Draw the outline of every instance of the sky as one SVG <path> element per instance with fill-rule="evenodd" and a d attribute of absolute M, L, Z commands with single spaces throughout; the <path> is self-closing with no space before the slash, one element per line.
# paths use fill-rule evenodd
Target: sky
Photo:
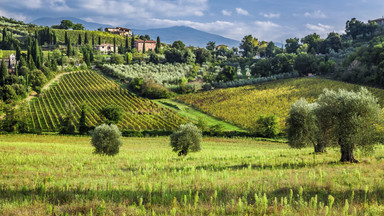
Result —
<path fill-rule="evenodd" d="M 346 21 L 354 17 L 364 22 L 384 16 L 384 0 L 254 0 L 12 0 L 0 0 L 0 16 L 11 17 L 28 23 L 40 17 L 76 17 L 87 21 L 139 29 L 158 28 L 176 26 L 188 26 L 200 30 L 237 40 L 241 40 L 246 35 L 251 34 L 260 40 L 268 41 L 283 42 L 288 38 L 296 37 L 301 38 L 309 34 L 316 33 L 325 38 L 329 32 L 343 33 Z"/>

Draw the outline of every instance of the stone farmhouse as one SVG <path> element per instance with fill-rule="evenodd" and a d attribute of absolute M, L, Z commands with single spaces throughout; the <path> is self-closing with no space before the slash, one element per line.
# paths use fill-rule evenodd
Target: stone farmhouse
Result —
<path fill-rule="evenodd" d="M 131 37 L 132 36 L 132 32 L 131 29 L 129 29 L 121 27 L 118 27 L 114 28 L 105 28 L 105 31 L 113 34 L 118 34 L 118 35 Z"/>
<path fill-rule="evenodd" d="M 145 51 L 154 50 L 155 50 L 156 46 L 156 43 L 158 42 L 151 40 L 145 40 Z M 135 40 L 135 48 L 140 52 L 144 51 L 143 50 L 144 40 Z"/>
<path fill-rule="evenodd" d="M 6 65 L 9 71 L 12 72 L 14 71 L 16 66 L 17 62 L 15 54 L 12 53 L 9 57 L 4 59 Z"/>
<path fill-rule="evenodd" d="M 114 52 L 114 45 L 112 44 L 99 44 L 101 45 L 96 45 L 95 48 L 95 50 L 102 52 L 105 54 L 107 54 L 111 52 Z M 116 53 L 118 52 L 118 48 L 116 45 Z"/>

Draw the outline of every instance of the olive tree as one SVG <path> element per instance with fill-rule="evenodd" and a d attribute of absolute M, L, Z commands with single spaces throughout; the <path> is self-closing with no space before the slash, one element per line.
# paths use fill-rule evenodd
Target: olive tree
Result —
<path fill-rule="evenodd" d="M 330 131 L 330 135 L 340 147 L 341 155 L 340 162 L 358 162 L 354 157 L 354 149 L 358 147 L 371 152 L 373 150 L 373 146 L 376 142 L 375 129 L 375 124 L 381 119 L 381 109 L 376 99 L 366 88 L 362 88 L 359 92 L 351 92 L 344 90 L 333 91 L 331 90 L 325 90 L 319 97 L 317 101 L 319 107 L 317 113 L 323 113 L 322 118 L 331 119 Z"/>
<path fill-rule="evenodd" d="M 178 130 L 174 132 L 171 136 L 171 140 L 170 144 L 174 152 L 177 152 L 179 156 L 185 156 L 190 152 L 196 152 L 201 150 L 201 144 L 202 134 L 201 130 L 197 128 L 194 124 L 190 123 L 182 125 L 181 125 Z"/>
<path fill-rule="evenodd" d="M 316 151 L 317 142 L 316 135 L 317 131 L 318 133 L 318 128 L 316 124 L 316 119 L 314 111 L 315 106 L 317 105 L 309 103 L 303 98 L 296 102 L 297 103 L 292 104 L 289 112 L 289 116 L 286 121 L 287 126 L 288 142 L 291 147 L 296 148 L 302 148 L 311 145 L 315 146 L 315 153 Z"/>
<path fill-rule="evenodd" d="M 122 142 L 120 138 L 121 137 L 121 133 L 116 125 L 109 125 L 103 124 L 101 125 L 96 127 L 91 133 L 92 136 L 91 143 L 95 148 L 95 153 L 98 154 L 113 156 L 119 153 L 120 146 L 122 145 Z"/>
<path fill-rule="evenodd" d="M 357 92 L 342 90 L 335 91 L 326 89 L 318 98 L 312 109 L 302 101 L 292 105 L 289 117 L 287 121 L 288 125 L 289 142 L 292 147 L 302 148 L 308 145 L 308 143 L 314 143 L 316 152 L 316 147 L 324 151 L 325 146 L 339 146 L 341 153 L 341 162 L 350 162 L 355 163 L 359 161 L 354 158 L 354 149 L 359 148 L 367 152 L 372 151 L 375 143 L 377 142 L 376 129 L 377 124 L 381 122 L 381 109 L 377 102 L 377 100 L 367 89 L 363 88 Z"/>

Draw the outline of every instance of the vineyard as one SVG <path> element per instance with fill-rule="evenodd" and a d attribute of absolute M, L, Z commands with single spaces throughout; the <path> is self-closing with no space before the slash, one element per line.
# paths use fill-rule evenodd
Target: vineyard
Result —
<path fill-rule="evenodd" d="M 261 115 L 267 115 L 274 114 L 280 117 L 281 122 L 281 126 L 285 126 L 285 120 L 288 114 L 291 104 L 295 102 L 300 98 L 305 98 L 312 103 L 316 97 L 321 94 L 324 88 L 333 89 L 337 89 L 341 88 L 349 90 L 358 90 L 362 86 L 350 84 L 342 82 L 317 78 L 302 78 L 300 79 L 291 79 L 272 82 L 251 86 L 240 87 L 236 88 L 221 89 L 194 94 L 184 95 L 178 96 L 177 99 L 193 106 L 211 115 L 248 129 L 254 129 L 257 118 Z M 379 100 L 380 105 L 384 105 L 384 89 L 368 88 Z"/>
<path fill-rule="evenodd" d="M 121 79 L 146 78 L 150 78 L 160 84 L 169 83 L 177 83 L 181 79 L 187 76 L 187 74 L 192 70 L 192 66 L 188 64 L 182 64 L 178 63 L 172 64 L 156 64 L 150 63 L 148 64 L 144 63 L 139 64 L 125 65 L 115 65 L 103 64 L 103 70 L 109 75 Z"/>
<path fill-rule="evenodd" d="M 84 102 L 89 106 L 86 122 L 88 126 L 97 126 L 106 120 L 98 113 L 102 108 L 108 105 L 113 104 L 120 106 L 124 109 L 123 120 L 118 123 L 119 129 L 140 130 L 169 130 L 177 127 L 186 121 L 185 119 L 169 109 L 160 107 L 149 100 L 137 97 L 126 90 L 122 89 L 112 82 L 100 75 L 92 71 L 81 71 L 64 75 L 57 84 L 41 94 L 39 97 L 31 101 L 29 108 L 31 119 L 31 123 L 30 127 L 37 131 L 59 131 L 59 123 L 60 114 L 63 113 L 67 103 L 71 103 L 76 110 L 75 114 L 77 122 L 80 118 L 81 106 Z"/>
<path fill-rule="evenodd" d="M 86 33 L 87 33 L 88 39 L 90 44 L 92 41 L 92 37 L 94 37 L 95 43 L 96 44 L 98 44 L 98 39 L 100 36 L 101 42 L 102 43 L 113 43 L 113 39 L 116 38 L 116 43 L 118 47 L 121 44 L 125 45 L 125 37 L 119 35 L 113 34 L 107 32 L 97 31 L 74 30 L 54 29 L 52 29 L 55 33 L 57 37 L 57 41 L 60 43 L 65 43 L 65 32 L 67 32 L 67 35 L 71 42 L 77 42 L 79 34 L 81 34 L 83 41 Z"/>

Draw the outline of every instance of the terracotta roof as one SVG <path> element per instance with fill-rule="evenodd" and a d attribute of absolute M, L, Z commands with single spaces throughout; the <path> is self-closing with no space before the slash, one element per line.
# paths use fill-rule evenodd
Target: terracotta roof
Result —
<path fill-rule="evenodd" d="M 130 31 L 130 29 L 121 27 L 115 27 L 118 29 L 129 31 Z"/>
<path fill-rule="evenodd" d="M 145 43 L 156 43 L 156 41 L 150 40 L 146 40 Z M 140 43 L 144 43 L 144 40 L 135 40 L 135 42 Z"/>

